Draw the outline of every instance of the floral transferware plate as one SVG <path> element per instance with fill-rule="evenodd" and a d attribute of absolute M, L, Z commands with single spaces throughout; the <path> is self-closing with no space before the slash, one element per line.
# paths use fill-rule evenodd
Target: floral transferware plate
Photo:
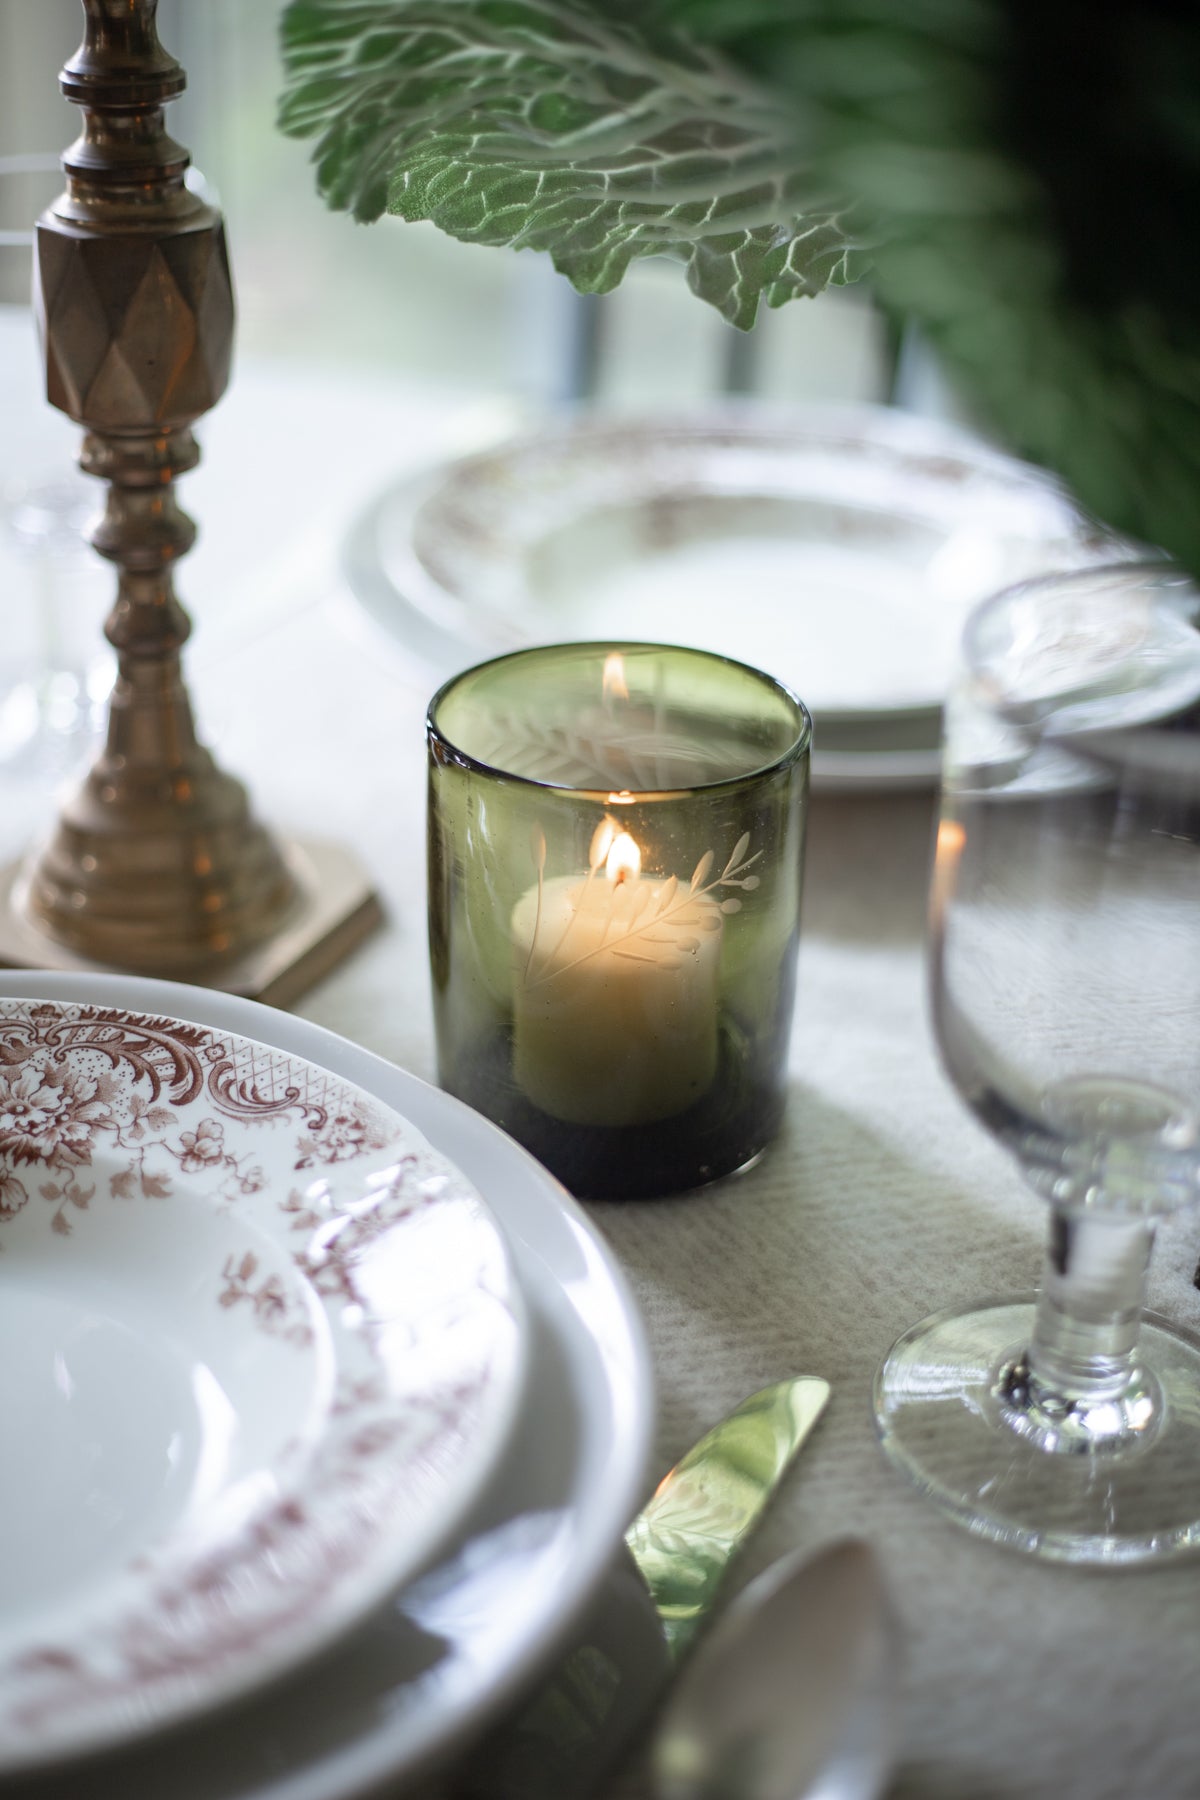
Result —
<path fill-rule="evenodd" d="M 223 1033 L 242 1033 L 329 1069 L 399 1112 L 486 1192 L 508 1243 L 527 1312 L 527 1380 L 515 1427 L 475 1505 L 431 1567 L 319 1658 L 239 1705 L 110 1754 L 87 1765 L 87 1800 L 169 1795 L 171 1800 L 359 1800 L 360 1795 L 412 1791 L 434 1767 L 460 1755 L 487 1719 L 512 1702 L 559 1648 L 609 1566 L 632 1514 L 644 1498 L 655 1409 L 653 1371 L 642 1324 L 621 1269 L 595 1225 L 541 1166 L 481 1115 L 394 1065 L 306 1020 L 223 992 L 132 977 L 4 972 L 9 993 L 186 1016 Z M 79 1765 L 38 1776 L 38 1800 L 80 1800 Z"/>
<path fill-rule="evenodd" d="M 0 1769 L 30 1768 L 137 1736 L 254 1687 L 321 1649 L 432 1558 L 479 1493 L 517 1417 L 524 1361 L 522 1309 L 500 1230 L 469 1181 L 394 1111 L 324 1068 L 229 1032 L 111 1006 L 0 1000 L 0 1421 L 7 1450 L 0 1467 L 4 1554 L 0 1583 Z"/>
<path fill-rule="evenodd" d="M 694 645 L 759 665 L 798 691 L 814 717 L 813 786 L 927 786 L 938 777 L 941 705 L 966 613 L 975 602 L 1022 576 L 1111 557 L 1127 548 L 1083 518 L 1051 480 L 950 425 L 871 405 L 783 408 L 741 403 L 676 418 L 579 416 L 405 480 L 378 497 L 355 522 L 343 553 L 350 586 L 370 617 L 445 675 L 501 651 L 539 642 L 622 637 Z"/>

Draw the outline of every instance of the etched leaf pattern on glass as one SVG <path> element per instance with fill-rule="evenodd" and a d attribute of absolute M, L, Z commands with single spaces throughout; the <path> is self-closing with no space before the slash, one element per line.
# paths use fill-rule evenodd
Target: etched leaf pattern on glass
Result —
<path fill-rule="evenodd" d="M 658 969 L 676 973 L 699 950 L 702 936 L 721 930 L 722 916 L 739 912 L 743 902 L 731 889 L 753 892 L 760 886 L 760 875 L 751 872 L 762 856 L 761 850 L 749 856 L 750 835 L 743 832 L 718 875 L 712 874 L 717 860 L 711 848 L 703 853 L 686 884 L 673 875 L 662 882 L 612 883 L 599 941 L 572 957 L 569 942 L 573 927 L 586 908 L 597 901 L 597 883 L 607 880 L 601 872 L 612 839 L 599 830 L 594 838 L 589 867 L 569 919 L 552 944 L 542 942 L 542 900 L 545 878 L 545 837 L 538 828 L 531 845 L 537 877 L 538 906 L 523 981 L 528 989 L 547 984 L 604 954 L 651 963 Z"/>
<path fill-rule="evenodd" d="M 688 786 L 719 777 L 723 764 L 710 746 L 684 732 L 669 730 L 657 719 L 635 727 L 624 713 L 612 714 L 597 708 L 572 718 L 538 718 L 511 710 L 497 709 L 491 736 L 478 732 L 477 760 L 493 763 L 522 778 L 571 789 L 650 792 Z"/>

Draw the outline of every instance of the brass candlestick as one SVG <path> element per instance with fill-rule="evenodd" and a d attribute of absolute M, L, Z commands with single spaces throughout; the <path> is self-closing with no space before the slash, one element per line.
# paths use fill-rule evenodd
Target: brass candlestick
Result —
<path fill-rule="evenodd" d="M 253 816 L 244 790 L 197 741 L 179 655 L 191 626 L 173 590 L 172 566 L 193 544 L 196 528 L 175 502 L 174 481 L 199 460 L 190 425 L 219 400 L 229 377 L 234 309 L 222 220 L 184 181 L 190 157 L 164 130 L 163 105 L 185 87 L 185 73 L 157 42 L 155 0 L 84 0 L 85 42 L 60 73 L 62 91 L 83 110 L 84 132 L 62 158 L 67 190 L 38 221 L 34 290 L 51 402 L 85 428 L 81 468 L 109 482 L 107 507 L 90 540 L 118 569 L 117 598 L 104 628 L 119 660 L 104 749 L 62 812 L 52 839 L 28 868 L 8 871 L 6 916 L 0 920 L 0 962 L 72 968 L 103 966 L 180 978 L 283 1001 L 318 977 L 381 918 L 378 904 L 352 859 L 335 847 L 308 843 L 279 846 Z"/>

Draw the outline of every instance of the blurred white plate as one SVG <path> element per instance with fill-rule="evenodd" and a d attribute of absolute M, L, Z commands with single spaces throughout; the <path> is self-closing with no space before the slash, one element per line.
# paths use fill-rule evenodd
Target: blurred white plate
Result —
<path fill-rule="evenodd" d="M 1112 556 L 1118 546 L 1084 521 L 1052 481 L 952 428 L 891 409 L 861 405 L 788 410 L 743 404 L 678 419 L 586 417 L 562 422 L 399 483 L 379 496 L 355 522 L 344 550 L 351 589 L 371 617 L 442 676 L 492 655 L 530 643 L 616 637 L 688 643 L 759 665 L 795 689 L 814 713 L 814 786 L 922 786 L 937 779 L 940 711 L 964 618 L 974 602 L 1023 576 Z"/>
<path fill-rule="evenodd" d="M 520 1299 L 499 1228 L 470 1182 L 395 1111 L 325 1067 L 238 1034 L 125 1006 L 0 999 L 0 1424 L 9 1451 L 0 1467 L 5 1556 L 0 1574 L 0 1769 L 29 1768 L 126 1740 L 244 1693 L 323 1649 L 431 1560 L 480 1493 L 516 1420 L 523 1362 Z"/>
<path fill-rule="evenodd" d="M 395 1067 L 303 1019 L 219 992 L 130 977 L 5 972 L 0 981 L 9 994 L 184 1015 L 216 1031 L 246 1035 L 332 1072 L 399 1113 L 483 1191 L 505 1234 L 527 1311 L 528 1378 L 515 1426 L 477 1503 L 436 1566 L 348 1634 L 325 1656 L 248 1702 L 95 1762 L 39 1778 L 38 1800 L 127 1800 L 130 1795 L 170 1795 L 172 1800 L 342 1800 L 383 1790 L 408 1792 L 431 1767 L 458 1753 L 565 1639 L 603 1575 L 644 1492 L 654 1408 L 652 1368 L 640 1321 L 616 1261 L 587 1216 L 529 1155 L 474 1111 Z"/>

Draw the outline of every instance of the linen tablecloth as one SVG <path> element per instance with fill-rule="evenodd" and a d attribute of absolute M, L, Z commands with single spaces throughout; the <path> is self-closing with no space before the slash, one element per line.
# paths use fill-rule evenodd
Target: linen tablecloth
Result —
<path fill-rule="evenodd" d="M 883 1462 L 868 1403 L 873 1368 L 901 1329 L 941 1305 L 1032 1288 L 1040 1270 L 1046 1211 L 959 1103 L 937 1064 L 925 1007 L 923 929 L 932 814 L 930 795 L 813 798 L 788 1109 L 783 1133 L 755 1171 L 694 1196 L 654 1202 L 592 1204 L 587 1208 L 623 1263 L 648 1325 L 661 1390 L 657 1461 L 663 1470 L 718 1416 L 758 1386 L 796 1372 L 822 1374 L 834 1385 L 831 1406 L 731 1582 L 735 1587 L 784 1550 L 860 1532 L 880 1551 L 905 1642 L 903 1745 L 893 1793 L 907 1800 L 1166 1800 L 1200 1793 L 1200 1560 L 1146 1572 L 1088 1572 L 1047 1565 L 978 1543 L 939 1516 Z M 232 426 L 209 433 L 211 477 L 184 488 L 214 552 L 179 581 L 200 628 L 190 668 L 202 734 L 251 785 L 259 812 L 275 826 L 335 836 L 357 848 L 387 904 L 387 927 L 296 1008 L 426 1078 L 434 1078 L 424 910 L 424 712 L 432 677 L 359 618 L 339 579 L 334 548 L 362 468 L 319 507 L 313 477 L 278 486 L 271 557 L 227 574 L 242 581 L 245 616 L 219 595 L 221 626 L 205 649 L 203 576 L 220 562 L 219 544 L 238 532 L 254 450 L 253 392 L 239 417 L 247 440 L 238 480 Z M 1172 1317 L 1200 1323 L 1200 1295 L 1192 1285 L 1200 1222 L 1185 1216 L 1163 1226 L 1152 1272 L 1150 1303 Z M 445 412 L 392 396 L 388 431 L 358 452 L 379 482 L 428 451 Z M 0 775 L 3 848 L 11 853 L 49 812 L 49 796 Z M 628 1800 L 646 1791 L 636 1768 L 619 1785 Z"/>

